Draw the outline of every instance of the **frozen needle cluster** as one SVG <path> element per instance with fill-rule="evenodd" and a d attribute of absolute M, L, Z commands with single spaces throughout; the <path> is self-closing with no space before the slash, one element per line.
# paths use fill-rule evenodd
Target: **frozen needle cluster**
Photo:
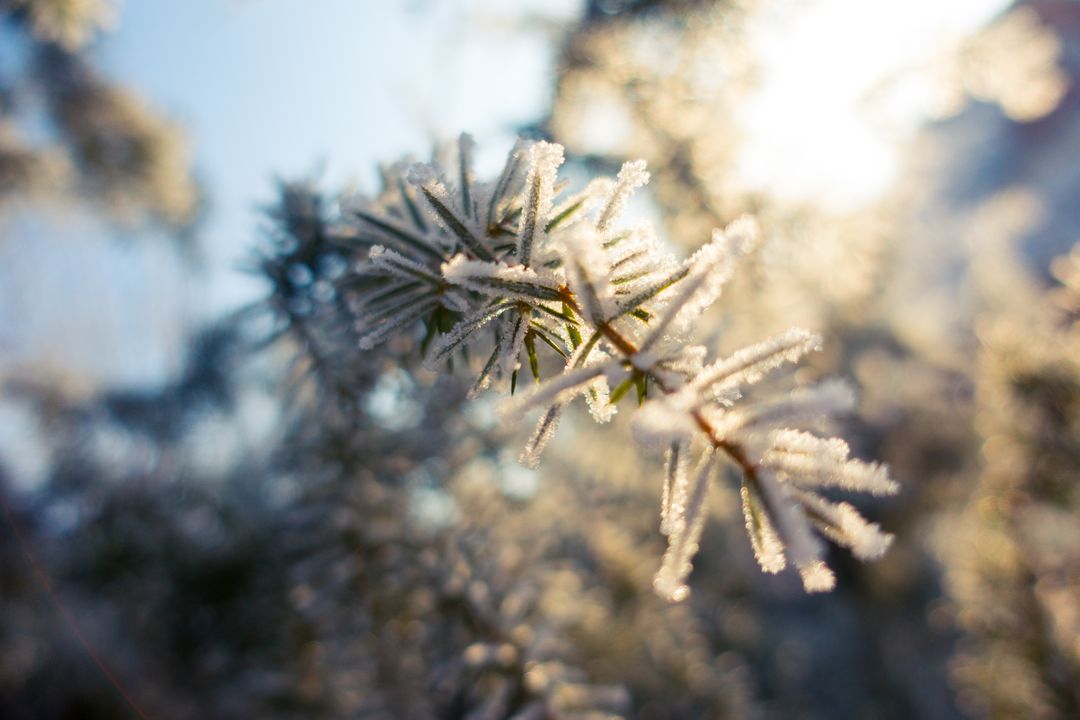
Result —
<path fill-rule="evenodd" d="M 355 238 L 368 249 L 350 282 L 360 346 L 367 349 L 393 336 L 414 337 L 421 322 L 427 328 L 421 346 L 430 367 L 476 358 L 474 393 L 497 383 L 514 389 L 525 362 L 538 385 L 503 404 L 506 417 L 514 418 L 539 409 L 540 419 L 521 457 L 523 463 L 534 466 L 568 405 L 582 395 L 598 423 L 611 419 L 619 401 L 633 390 L 641 407 L 633 421 L 636 435 L 643 445 L 667 451 L 667 471 L 662 490 L 661 530 L 670 542 L 654 584 L 660 595 L 678 601 L 688 594 L 686 583 L 703 529 L 708 489 L 727 464 L 739 470 L 746 528 L 762 570 L 774 573 L 793 563 L 809 592 L 830 590 L 834 583 L 819 535 L 848 548 L 860 559 L 880 558 L 893 539 L 847 504 L 824 498 L 823 488 L 891 495 L 898 489 L 881 466 L 850 459 L 846 443 L 805 431 L 852 408 L 855 395 L 845 383 L 834 380 L 751 401 L 742 397 L 746 387 L 819 347 L 820 337 L 797 328 L 710 362 L 708 349 L 692 342 L 694 325 L 759 240 L 755 221 L 740 217 L 683 262 L 664 250 L 650 226 L 619 222 L 629 197 L 650 178 L 642 161 L 625 164 L 615 180 L 599 177 L 571 195 L 557 179 L 564 148 L 552 143 L 518 141 L 494 183 L 476 182 L 471 169 L 472 139 L 463 135 L 447 171 L 437 163 L 394 166 L 385 172 L 385 190 L 378 199 L 353 201 L 348 211 L 356 217 Z M 555 361 L 562 370 L 541 381 L 541 365 Z"/>

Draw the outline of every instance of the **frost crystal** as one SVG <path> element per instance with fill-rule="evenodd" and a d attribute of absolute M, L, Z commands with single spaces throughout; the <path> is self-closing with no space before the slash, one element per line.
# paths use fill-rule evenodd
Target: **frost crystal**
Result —
<path fill-rule="evenodd" d="M 544 228 L 540 225 L 541 221 L 549 215 L 551 208 L 557 169 L 563 163 L 563 150 L 561 146 L 543 142 L 538 142 L 529 149 L 530 166 L 525 185 L 525 193 L 521 224 L 517 240 L 517 260 L 524 265 L 528 265 L 532 255 L 532 249 L 538 238 L 538 234 L 544 233 Z"/>
<path fill-rule="evenodd" d="M 595 421 L 607 422 L 628 394 L 642 406 L 632 421 L 635 436 L 644 446 L 667 451 L 667 466 L 661 492 L 660 530 L 669 542 L 653 587 L 673 602 L 688 596 L 687 580 L 706 519 L 708 489 L 725 461 L 740 471 L 744 522 L 755 558 L 768 574 L 795 566 L 808 593 L 832 589 L 836 579 L 825 563 L 822 536 L 851 550 L 859 559 L 878 559 L 892 540 L 848 503 L 830 500 L 818 493 L 831 489 L 888 495 L 899 489 L 881 465 L 850 459 L 847 443 L 807 432 L 854 407 L 854 393 L 846 383 L 834 379 L 755 399 L 743 393 L 774 371 L 821 347 L 820 336 L 797 327 L 708 363 L 706 348 L 691 342 L 695 321 L 717 299 L 739 264 L 759 244 L 759 228 L 751 217 L 738 218 L 683 262 L 673 259 L 647 225 L 627 226 L 620 217 L 633 192 L 649 181 L 643 161 L 625 163 L 616 180 L 596 178 L 578 193 L 565 194 L 557 176 L 565 157 L 561 145 L 519 140 L 493 183 L 475 182 L 471 165 L 473 142 L 466 134 L 459 139 L 454 170 L 445 173 L 436 163 L 392 166 L 380 198 L 352 202 L 356 240 L 368 253 L 356 268 L 351 299 L 362 349 L 424 323 L 428 367 L 435 369 L 478 348 L 474 394 L 497 382 L 515 389 L 526 366 L 538 384 L 501 404 L 502 417 L 513 420 L 534 409 L 541 414 L 520 461 L 535 468 L 568 405 L 582 394 Z"/>
<path fill-rule="evenodd" d="M 654 581 L 654 587 L 661 596 L 673 601 L 680 601 L 690 594 L 685 581 L 692 568 L 692 560 L 697 551 L 705 519 L 705 503 L 712 473 L 715 467 L 716 453 L 708 452 L 702 456 L 691 488 L 685 494 L 685 501 L 674 503 L 669 521 L 668 548 Z"/>

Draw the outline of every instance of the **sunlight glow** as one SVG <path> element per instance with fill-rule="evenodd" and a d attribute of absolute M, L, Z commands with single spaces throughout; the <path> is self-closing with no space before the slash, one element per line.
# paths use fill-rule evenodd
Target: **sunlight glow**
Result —
<path fill-rule="evenodd" d="M 897 141 L 906 137 L 931 110 L 934 90 L 925 83 L 894 82 L 907 72 L 938 59 L 967 34 L 988 22 L 1008 4 L 1005 0 L 910 0 L 904 3 L 867 3 L 861 0 L 819 0 L 785 6 L 787 12 L 766 12 L 752 26 L 749 40 L 763 61 L 761 84 L 738 118 L 747 139 L 739 157 L 739 173 L 748 186 L 794 201 L 818 201 L 835 210 L 853 209 L 881 195 L 890 185 L 898 168 Z M 879 90 L 890 85 L 884 98 Z"/>

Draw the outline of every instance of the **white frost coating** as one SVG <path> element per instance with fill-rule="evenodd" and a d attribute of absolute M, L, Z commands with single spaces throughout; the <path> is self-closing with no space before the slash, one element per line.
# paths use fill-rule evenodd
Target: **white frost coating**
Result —
<path fill-rule="evenodd" d="M 685 332 L 700 314 L 718 299 L 724 286 L 733 277 L 739 261 L 755 249 L 759 242 L 760 233 L 756 220 L 748 216 L 741 216 L 730 224 L 723 231 L 714 230 L 711 242 L 702 247 L 687 260 L 689 274 L 682 284 L 688 284 L 691 278 L 699 276 L 702 280 L 696 290 L 683 301 L 676 318 L 675 329 L 676 335 Z"/>
<path fill-rule="evenodd" d="M 511 316 L 503 315 L 499 321 L 500 325 L 496 329 L 496 341 L 494 349 L 469 393 L 471 399 L 490 386 L 493 379 L 497 377 L 506 384 L 515 368 L 517 354 L 520 350 L 520 344 L 514 351 L 515 343 L 523 343 L 523 334 L 522 329 L 525 325 L 521 316 L 515 313 Z M 508 354 L 514 359 L 507 363 Z M 508 303 L 507 307 L 514 307 Z"/>
<path fill-rule="evenodd" d="M 686 461 L 689 448 L 689 443 L 673 443 L 666 452 L 665 465 L 665 481 L 662 487 L 660 532 L 665 536 L 670 535 L 673 530 L 674 507 L 677 500 L 680 507 L 684 507 L 687 481 L 686 470 Z"/>
<path fill-rule="evenodd" d="M 733 221 L 725 228 L 724 233 L 731 248 L 739 255 L 745 255 L 755 250 L 761 241 L 761 232 L 759 224 L 753 216 L 747 215 L 741 215 Z"/>
<path fill-rule="evenodd" d="M 400 286 L 395 286 L 389 294 L 382 289 L 349 299 L 350 306 L 357 317 L 356 325 L 358 328 L 372 326 L 384 317 L 397 312 L 404 307 L 412 304 L 422 299 L 431 299 L 430 287 L 417 284 L 413 289 L 404 289 Z"/>
<path fill-rule="evenodd" d="M 670 537 L 677 536 L 685 530 L 687 526 L 686 519 L 688 508 L 691 501 L 691 482 L 686 467 L 687 461 L 685 457 L 681 463 L 682 466 L 672 479 L 670 502 L 666 520 L 666 532 L 662 533 Z M 712 453 L 711 449 L 699 458 L 694 477 Z M 689 454 L 690 442 L 686 441 L 679 444 L 686 448 L 685 454 Z"/>
<path fill-rule="evenodd" d="M 585 392 L 585 399 L 591 416 L 598 424 L 603 424 L 612 420 L 618 412 L 618 407 L 610 402 L 610 390 L 605 375 L 592 381 Z"/>
<path fill-rule="evenodd" d="M 659 343 L 665 336 L 669 327 L 676 319 L 684 308 L 704 284 L 708 272 L 687 275 L 678 285 L 678 291 L 669 304 L 663 311 L 658 322 L 652 327 L 651 331 L 640 347 L 639 351 L 647 351 Z"/>
<path fill-rule="evenodd" d="M 467 399 L 472 400 L 476 398 L 490 387 L 492 382 L 492 375 L 495 363 L 495 358 L 494 354 L 486 365 L 482 369 L 476 380 L 470 389 L 467 394 Z"/>
<path fill-rule="evenodd" d="M 597 323 L 605 321 L 615 314 L 614 291 L 610 281 L 610 270 L 607 259 L 600 245 L 598 235 L 586 226 L 580 225 L 560 235 L 556 247 L 562 259 L 568 285 L 580 304 L 584 316 Z"/>
<path fill-rule="evenodd" d="M 649 179 L 643 162 L 626 163 L 615 180 L 593 179 L 580 194 L 558 198 L 565 184 L 557 179 L 563 148 L 549 143 L 518 143 L 496 183 L 474 182 L 471 176 L 471 140 L 463 137 L 444 177 L 436 164 L 412 166 L 406 188 L 401 168 L 388 183 L 404 195 L 358 208 L 365 244 L 380 243 L 360 270 L 379 279 L 362 292 L 355 310 L 362 343 L 366 348 L 440 304 L 460 313 L 449 333 L 435 341 L 432 358 L 445 358 L 494 323 L 495 343 L 473 388 L 479 391 L 495 379 L 504 384 L 521 371 L 524 339 L 529 331 L 567 360 L 564 372 L 497 408 L 503 417 L 543 410 L 520 461 L 534 468 L 569 402 L 584 393 L 595 420 L 605 422 L 615 413 L 608 392 L 636 374 L 646 374 L 656 392 L 632 420 L 637 440 L 669 451 L 661 499 L 660 527 L 669 544 L 653 584 L 662 596 L 679 601 L 690 593 L 685 583 L 701 538 L 707 489 L 722 455 L 744 473 L 741 504 L 755 558 L 766 573 L 796 566 L 808 591 L 830 590 L 836 580 L 822 561 L 825 538 L 847 546 L 860 558 L 873 559 L 884 553 L 893 539 L 847 504 L 830 501 L 813 492 L 827 486 L 889 495 L 898 489 L 881 466 L 852 459 L 845 442 L 800 431 L 853 406 L 855 397 L 848 385 L 834 380 L 759 400 L 742 398 L 742 389 L 820 346 L 820 337 L 798 327 L 705 364 L 707 352 L 699 345 L 689 345 L 700 313 L 714 302 L 742 259 L 758 242 L 758 228 L 751 218 L 737 219 L 682 263 L 665 251 L 648 225 L 633 227 L 619 220 L 632 193 Z M 709 447 L 691 469 L 687 456 L 702 438 Z"/>
<path fill-rule="evenodd" d="M 370 249 L 367 260 L 368 264 L 373 268 L 407 281 L 415 281 L 420 280 L 432 284 L 441 284 L 441 277 L 430 268 L 396 251 L 377 244 Z"/>
<path fill-rule="evenodd" d="M 757 225 L 751 218 L 744 216 L 731 223 L 725 231 L 714 230 L 711 241 L 694 253 L 685 263 L 688 273 L 677 285 L 677 291 L 642 346 L 641 350 L 647 350 L 662 339 L 672 324 L 687 325 L 718 298 L 723 285 L 731 278 L 738 260 L 756 245 Z"/>
<path fill-rule="evenodd" d="M 777 452 L 814 456 L 830 464 L 842 464 L 848 460 L 850 449 L 847 443 L 843 439 L 835 437 L 821 438 L 810 433 L 789 428 L 777 429 L 773 434 L 773 449 Z"/>
<path fill-rule="evenodd" d="M 516 311 L 512 316 L 507 316 L 506 325 L 499 348 L 499 355 L 496 362 L 498 366 L 501 377 L 510 377 L 520 366 L 519 358 L 528 329 L 528 323 L 527 318 Z"/>
<path fill-rule="evenodd" d="M 531 469 L 536 469 L 539 465 L 540 456 L 554 434 L 565 406 L 561 404 L 555 404 L 548 408 L 538 421 L 531 436 L 519 458 L 519 463 Z"/>
<path fill-rule="evenodd" d="M 850 385 L 840 379 L 829 379 L 819 384 L 794 389 L 785 395 L 763 400 L 758 403 L 724 413 L 717 421 L 715 429 L 720 437 L 766 440 L 760 436 L 762 431 L 778 425 L 795 425 L 828 417 L 833 417 L 850 411 L 854 407 L 855 397 Z"/>
<path fill-rule="evenodd" d="M 696 391 L 703 393 L 708 392 L 714 395 L 738 386 L 756 383 L 772 370 L 784 364 L 797 362 L 806 353 L 820 349 L 821 337 L 800 328 L 793 328 L 785 332 L 754 345 L 740 349 L 729 357 L 707 366 L 692 383 Z"/>
<path fill-rule="evenodd" d="M 480 239 L 484 236 L 484 229 L 468 211 L 462 207 L 464 199 L 454 197 L 447 189 L 440 177 L 437 169 L 430 164 L 419 163 L 411 166 L 407 174 L 408 182 L 419 189 L 437 223 L 477 257 L 487 260 L 493 259 L 493 254 Z"/>
<path fill-rule="evenodd" d="M 773 447 L 762 457 L 762 464 L 775 470 L 786 480 L 802 487 L 836 487 L 850 491 L 868 492 L 874 495 L 892 495 L 899 491 L 899 485 L 888 476 L 887 468 L 877 463 L 870 463 L 848 458 L 849 449 L 846 443 L 838 438 L 823 439 L 808 433 L 784 428 L 773 433 Z"/>
<path fill-rule="evenodd" d="M 621 313 L 627 313 L 636 310 L 642 310 L 651 314 L 657 314 L 668 298 L 667 290 L 661 289 L 666 279 L 679 270 L 679 264 L 663 265 L 634 261 L 635 267 L 616 270 L 612 272 L 612 283 L 615 288 L 615 293 Z"/>
<path fill-rule="evenodd" d="M 526 177 L 523 199 L 523 209 L 518 233 L 516 257 L 521 264 L 530 265 L 533 248 L 544 236 L 544 225 L 551 209 L 557 172 L 564 158 L 562 145 L 545 142 L 536 142 L 527 151 L 529 167 Z"/>
<path fill-rule="evenodd" d="M 611 222 L 619 216 L 634 190 L 646 184 L 650 178 L 644 159 L 624 163 L 618 174 L 615 186 L 607 203 L 601 212 L 596 223 L 597 229 L 602 232 L 608 228 Z"/>
<path fill-rule="evenodd" d="M 591 179 L 583 190 L 570 196 L 552 208 L 549 215 L 546 219 L 547 223 L 557 222 L 557 226 L 553 228 L 553 232 L 562 232 L 582 221 L 606 198 L 610 195 L 614 186 L 614 182 L 609 176 Z"/>
<path fill-rule="evenodd" d="M 460 254 L 442 265 L 443 278 L 448 282 L 486 295 L 533 303 L 539 299 L 551 300 L 553 295 L 558 295 L 559 284 L 558 279 L 549 273 L 544 273 L 519 265 L 508 266 L 500 263 L 472 260 Z"/>
<path fill-rule="evenodd" d="M 634 282 L 619 286 L 616 292 L 621 313 L 625 315 L 639 309 L 654 315 L 662 314 L 669 300 L 678 293 L 680 280 L 684 278 L 687 271 L 678 264 L 654 275 Z"/>
<path fill-rule="evenodd" d="M 712 473 L 715 466 L 716 454 L 710 450 L 703 455 L 687 498 L 685 512 L 680 514 L 677 507 L 673 507 L 668 547 L 653 583 L 655 590 L 663 597 L 675 603 L 689 596 L 689 589 L 685 582 L 692 569 L 692 560 L 697 551 L 705 520 L 705 503 Z"/>
<path fill-rule="evenodd" d="M 604 374 L 606 369 L 605 365 L 597 365 L 569 370 L 548 380 L 531 393 L 517 398 L 512 398 L 499 404 L 498 408 L 500 415 L 508 420 L 518 418 L 530 409 L 555 403 L 564 404 L 581 392 L 594 379 Z"/>
<path fill-rule="evenodd" d="M 707 353 L 706 347 L 699 345 L 680 346 L 672 355 L 665 357 L 658 363 L 664 370 L 677 375 L 683 379 L 696 377 L 703 370 L 703 360 Z M 681 380 L 677 385 L 681 387 L 685 383 Z"/>
<path fill-rule="evenodd" d="M 495 306 L 482 308 L 459 320 L 449 332 L 439 337 L 432 348 L 429 358 L 425 364 L 430 369 L 434 370 L 438 363 L 444 359 L 469 338 L 472 334 L 503 313 L 511 309 L 512 305 L 508 304 L 503 304 Z"/>
<path fill-rule="evenodd" d="M 639 350 L 628 358 L 632 367 L 641 372 L 650 375 L 667 395 L 665 400 L 683 408 L 688 412 L 693 409 L 692 395 L 683 392 L 677 393 L 673 392 L 682 387 L 686 377 L 691 376 L 700 368 L 700 357 L 695 349 L 701 346 L 690 346 L 689 348 L 677 347 L 665 347 L 661 350 Z M 664 350 L 672 351 L 670 355 L 662 354 Z"/>
<path fill-rule="evenodd" d="M 672 443 L 690 439 L 699 430 L 694 419 L 686 408 L 676 402 L 672 402 L 672 395 L 648 402 L 634 414 L 632 428 L 635 439 L 645 447 L 657 449 L 668 447 Z"/>
<path fill-rule="evenodd" d="M 682 386 L 684 379 L 682 375 L 667 369 L 660 364 L 656 364 L 652 369 L 651 374 L 658 384 L 663 388 L 673 390 Z"/>
<path fill-rule="evenodd" d="M 353 214 L 364 222 L 365 234 L 371 235 L 385 243 L 400 246 L 405 245 L 432 258 L 441 256 L 444 250 L 445 240 L 437 233 L 433 233 L 426 227 L 408 223 L 374 206 L 369 202 L 355 202 L 353 207 L 343 210 L 343 214 Z"/>
<path fill-rule="evenodd" d="M 609 356 L 601 350 L 601 344 L 598 340 L 596 332 L 586 333 L 585 327 L 581 327 L 583 338 L 583 343 L 572 352 L 565 365 L 566 369 L 583 367 L 587 364 L 591 365 L 596 363 L 595 358 L 599 357 L 608 358 Z M 619 370 L 616 363 L 605 363 L 605 375 L 613 378 L 618 376 Z"/>
<path fill-rule="evenodd" d="M 609 387 L 617 387 L 624 381 L 631 376 L 631 372 L 620 363 L 608 363 L 605 367 L 605 372 L 604 376 Z"/>
<path fill-rule="evenodd" d="M 774 574 L 783 570 L 786 565 L 784 546 L 759 498 L 755 496 L 749 485 L 744 484 L 741 489 L 741 495 L 745 526 L 756 559 L 764 572 Z"/>
<path fill-rule="evenodd" d="M 883 556 L 893 542 L 893 535 L 881 532 L 880 526 L 864 519 L 853 506 L 845 502 L 837 503 L 829 501 L 811 492 L 795 490 L 795 496 L 803 507 L 813 514 L 815 521 L 822 533 L 838 544 L 849 548 L 856 557 L 863 560 L 876 560 Z"/>
<path fill-rule="evenodd" d="M 363 350 L 369 350 L 373 348 L 398 329 L 418 319 L 438 305 L 438 300 L 431 298 L 427 298 L 413 305 L 406 305 L 399 311 L 386 317 L 379 323 L 371 327 L 363 326 L 359 328 L 360 334 L 357 340 L 358 347 Z"/>
<path fill-rule="evenodd" d="M 638 351 L 629 358 L 631 364 L 634 368 L 644 372 L 648 372 L 655 366 L 659 359 L 655 353 Z"/>
<path fill-rule="evenodd" d="M 488 193 L 486 221 L 487 225 L 494 225 L 503 220 L 503 216 L 507 211 L 511 199 L 516 193 L 517 185 L 520 180 L 521 159 L 530 143 L 519 136 L 509 152 L 502 171 Z"/>
<path fill-rule="evenodd" d="M 442 302 L 445 307 L 460 313 L 464 314 L 469 312 L 473 305 L 463 292 L 455 290 L 446 290 L 442 295 Z"/>
<path fill-rule="evenodd" d="M 451 194 L 441 179 L 437 168 L 428 163 L 418 163 L 411 166 L 406 175 L 407 182 L 421 190 L 427 201 L 428 205 L 432 206 L 433 214 L 437 222 L 453 234 L 458 234 L 447 224 L 447 220 L 438 210 L 437 205 L 441 205 L 446 211 L 453 213 L 461 213 L 464 220 L 466 215 L 458 202 Z"/>
<path fill-rule="evenodd" d="M 409 167 L 406 173 L 406 179 L 409 184 L 419 188 L 427 189 L 438 197 L 445 197 L 449 203 L 450 198 L 445 186 L 440 180 L 436 168 L 429 163 L 415 163 Z"/>
<path fill-rule="evenodd" d="M 786 549 L 786 554 L 798 568 L 811 567 L 822 559 L 823 547 L 819 539 L 813 535 L 807 518 L 791 497 L 786 488 L 768 472 L 758 472 L 757 480 L 769 517 Z"/>
<path fill-rule="evenodd" d="M 799 566 L 799 570 L 805 590 L 809 593 L 828 592 L 835 588 L 835 576 L 831 570 L 824 562 L 819 560 L 804 566 Z"/>
<path fill-rule="evenodd" d="M 669 273 L 680 265 L 659 241 L 651 225 L 646 223 L 637 225 L 630 229 L 626 240 L 608 249 L 608 255 L 612 270 L 613 278 L 625 278 L 643 273 L 654 275 L 658 273 Z"/>

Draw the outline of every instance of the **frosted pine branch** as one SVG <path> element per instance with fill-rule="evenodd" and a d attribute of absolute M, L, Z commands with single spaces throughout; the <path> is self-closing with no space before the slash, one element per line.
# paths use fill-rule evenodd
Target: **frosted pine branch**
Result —
<path fill-rule="evenodd" d="M 351 275 L 351 301 L 362 349 L 395 336 L 415 339 L 432 370 L 451 362 L 475 371 L 474 394 L 497 383 L 516 394 L 519 374 L 527 367 L 537 385 L 504 402 L 503 417 L 514 422 L 533 410 L 540 416 L 520 460 L 535 467 L 569 405 L 583 395 L 596 421 L 609 421 L 619 404 L 636 401 L 635 435 L 644 446 L 667 451 L 659 527 L 669 544 L 654 582 L 656 592 L 676 602 L 689 594 L 687 582 L 707 515 L 708 486 L 722 480 L 725 463 L 739 471 L 745 525 L 753 553 L 764 571 L 772 574 L 794 565 L 809 593 L 831 589 L 836 580 L 824 561 L 823 537 L 850 549 L 859 559 L 874 560 L 886 552 L 892 537 L 862 517 L 851 503 L 832 501 L 819 493 L 833 489 L 887 496 L 899 489 L 882 466 L 849 458 L 847 443 L 807 432 L 854 408 L 854 392 L 845 382 L 835 379 L 760 398 L 743 396 L 747 389 L 777 370 L 820 348 L 822 338 L 798 327 L 709 362 L 707 349 L 692 342 L 696 323 L 759 242 L 759 229 L 751 217 L 738 218 L 682 263 L 666 251 L 649 225 L 626 226 L 621 216 L 634 191 L 649 181 L 643 162 L 626 163 L 615 180 L 597 177 L 579 192 L 565 195 L 557 173 L 565 158 L 562 147 L 551 143 L 518 141 L 501 172 L 491 183 L 476 182 L 471 164 L 473 141 L 463 134 L 448 173 L 435 162 L 387 169 L 384 191 L 377 199 L 352 202 L 356 241 L 363 256 Z"/>
<path fill-rule="evenodd" d="M 532 249 L 538 240 L 543 240 L 544 229 L 539 223 L 550 214 L 557 170 L 563 161 L 563 151 L 562 146 L 541 142 L 532 145 L 529 150 L 529 170 L 525 185 L 525 196 L 523 200 L 523 215 L 517 239 L 516 256 L 521 264 L 528 266 L 532 255 Z"/>
<path fill-rule="evenodd" d="M 683 492 L 676 494 L 668 522 L 668 548 L 653 584 L 658 593 L 674 601 L 682 600 L 690 594 L 685 579 L 689 574 L 693 557 L 697 551 L 705 520 L 705 504 L 712 475 L 715 469 L 716 453 L 709 450 L 702 455 L 691 486 Z"/>

